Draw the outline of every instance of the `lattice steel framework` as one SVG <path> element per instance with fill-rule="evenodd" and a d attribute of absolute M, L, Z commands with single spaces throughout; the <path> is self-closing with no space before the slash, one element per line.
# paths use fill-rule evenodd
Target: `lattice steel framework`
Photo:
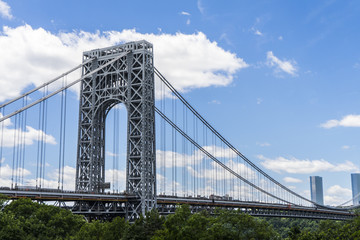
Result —
<path fill-rule="evenodd" d="M 82 192 L 103 193 L 105 188 L 105 122 L 107 114 L 112 107 L 121 102 L 125 104 L 128 113 L 127 140 L 127 149 L 126 192 L 137 197 L 134 201 L 129 202 L 127 208 L 128 218 L 133 219 L 156 206 L 156 172 L 155 149 L 155 126 L 154 103 L 154 80 L 153 49 L 152 44 L 145 41 L 136 41 L 108 48 L 98 49 L 83 53 L 83 62 L 94 59 L 83 66 L 83 76 L 109 62 L 114 62 L 102 68 L 90 77 L 84 78 L 81 83 L 79 118 L 79 123 L 76 176 L 76 190 Z"/>

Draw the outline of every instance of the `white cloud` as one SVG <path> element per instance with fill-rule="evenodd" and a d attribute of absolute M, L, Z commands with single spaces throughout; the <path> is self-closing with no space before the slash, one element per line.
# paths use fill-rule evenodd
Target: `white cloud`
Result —
<path fill-rule="evenodd" d="M 279 157 L 274 159 L 267 158 L 262 155 L 257 156 L 261 161 L 262 159 L 261 165 L 268 169 L 279 173 L 283 172 L 301 174 L 308 174 L 322 171 L 339 172 L 346 172 L 357 171 L 359 170 L 357 166 L 348 160 L 344 163 L 334 165 L 322 159 L 320 160 L 303 160 L 292 157 L 289 159 L 283 157 Z"/>
<path fill-rule="evenodd" d="M 186 12 L 187 11 L 183 11 L 180 13 L 181 15 L 190 16 L 190 13 Z"/>
<path fill-rule="evenodd" d="M 197 0 L 197 7 L 201 14 L 204 14 L 205 12 L 205 10 L 202 4 L 202 1 L 201 0 Z"/>
<path fill-rule="evenodd" d="M 114 153 L 113 153 L 109 151 L 106 151 L 106 155 L 110 157 L 115 157 L 119 155 Z"/>
<path fill-rule="evenodd" d="M 158 33 L 160 34 L 144 34 L 130 30 L 89 33 L 85 31 L 54 34 L 41 28 L 35 29 L 28 25 L 24 25 L 16 28 L 4 27 L 0 35 L 0 51 L 2 55 L 0 59 L 0 71 L 2 75 L 0 82 L 0 101 L 18 96 L 26 87 L 32 84 L 38 86 L 77 65 L 81 62 L 83 51 L 106 47 L 126 42 L 145 39 L 154 44 L 154 57 L 155 65 L 174 86 L 180 92 L 188 91 L 192 89 L 213 86 L 228 86 L 233 80 L 234 74 L 239 70 L 248 66 L 243 59 L 239 58 L 234 54 L 219 47 L 216 42 L 209 40 L 206 35 L 201 32 L 190 34 L 177 33 L 173 34 Z"/>
<path fill-rule="evenodd" d="M 105 182 L 110 182 L 111 188 L 116 187 L 116 190 L 124 191 L 126 184 L 126 175 L 125 170 L 109 169 L 105 171 Z M 25 181 L 25 185 L 30 186 L 36 186 L 36 183 L 40 184 L 44 188 L 58 188 L 59 182 L 58 184 L 59 169 L 56 169 L 46 175 L 49 178 L 28 179 Z M 63 185 L 64 183 L 63 189 L 73 191 L 75 190 L 75 184 L 76 168 L 68 166 L 64 166 L 64 176 Z M 113 182 L 113 180 L 117 180 L 117 182 Z"/>
<path fill-rule="evenodd" d="M 46 188 L 57 189 L 59 185 L 59 181 L 58 179 L 59 173 L 59 169 L 55 169 L 47 174 L 48 178 L 41 178 L 29 179 L 25 180 L 25 186 L 31 186 L 35 187 L 36 185 L 40 186 L 40 184 L 42 188 Z M 64 166 L 64 172 L 63 189 L 65 190 L 74 191 L 75 189 L 75 181 L 76 169 L 72 167 L 68 166 Z"/>
<path fill-rule="evenodd" d="M 263 99 L 259 98 L 257 98 L 257 103 L 258 105 L 262 103 L 263 101 Z"/>
<path fill-rule="evenodd" d="M 110 182 L 111 187 L 110 190 L 114 190 L 125 191 L 126 189 L 126 170 L 120 169 L 109 169 L 105 171 L 105 182 Z"/>
<path fill-rule="evenodd" d="M 210 104 L 221 104 L 221 102 L 217 100 L 213 100 L 208 103 Z"/>
<path fill-rule="evenodd" d="M 279 36 L 278 39 L 278 40 L 282 41 L 280 40 L 283 40 L 283 36 Z"/>
<path fill-rule="evenodd" d="M 14 125 L 13 124 L 10 119 L 6 119 L 3 123 L 0 123 L 0 129 L 2 132 L 1 136 L 2 146 L 5 147 L 13 147 L 14 145 L 14 138 L 21 139 L 21 141 L 15 141 L 15 144 L 20 144 L 24 143 L 26 145 L 31 145 L 36 141 L 43 141 L 49 144 L 54 144 L 55 146 L 56 142 L 55 138 L 51 135 L 45 134 L 43 131 L 35 129 L 27 125 L 25 131 L 19 128 L 15 129 L 16 128 L 9 128 Z M 0 117 L 1 119 L 2 115 L 0 112 Z"/>
<path fill-rule="evenodd" d="M 310 190 L 306 190 L 302 191 L 302 194 L 301 195 L 308 199 L 311 199 L 311 194 Z"/>
<path fill-rule="evenodd" d="M 228 36 L 226 33 L 222 33 L 220 37 L 220 40 L 222 40 L 226 42 L 226 44 L 233 46 L 233 45 Z"/>
<path fill-rule="evenodd" d="M 177 153 L 172 151 L 168 151 L 156 150 L 156 156 L 157 166 L 158 168 L 163 167 L 170 168 L 174 166 L 181 167 L 183 167 L 195 161 L 197 165 L 199 161 L 200 160 L 198 156 L 196 159 L 194 155 L 192 155 Z"/>
<path fill-rule="evenodd" d="M 296 62 L 292 60 L 291 61 L 281 60 L 274 55 L 272 51 L 268 51 L 267 54 L 267 65 L 271 67 L 275 67 L 275 72 L 284 72 L 293 76 L 296 76 L 297 69 L 295 65 L 296 65 Z"/>
<path fill-rule="evenodd" d="M 31 186 L 35 187 L 37 183 L 39 187 L 41 181 L 41 187 L 46 188 L 58 188 L 58 181 L 59 171 L 60 170 L 56 169 L 46 175 L 49 177 L 47 179 L 41 178 L 35 179 L 37 178 L 26 179 L 27 176 L 31 175 L 31 172 L 29 170 L 20 168 L 13 170 L 9 165 L 1 166 L 1 171 L 0 186 L 4 186 L 11 187 L 11 179 L 12 173 L 16 174 L 21 172 L 24 177 L 25 177 L 24 182 L 24 186 Z M 74 167 L 66 166 L 64 168 L 64 190 L 70 190 L 75 191 L 75 175 L 76 171 Z"/>
<path fill-rule="evenodd" d="M 284 181 L 288 183 L 300 183 L 303 181 L 301 179 L 290 177 L 287 177 L 283 178 Z"/>
<path fill-rule="evenodd" d="M 167 151 L 157 150 L 156 153 L 157 167 L 163 167 L 170 168 L 174 166 L 181 167 L 192 165 L 197 165 L 201 163 L 204 159 L 209 158 L 200 150 L 196 150 L 191 154 L 184 154 L 176 152 L 171 151 Z M 216 146 L 202 146 L 202 148 L 216 158 L 221 159 L 233 159 L 237 157 L 234 151 L 229 148 L 222 147 Z"/>
<path fill-rule="evenodd" d="M 9 5 L 5 2 L 1 0 L 0 1 L 0 16 L 7 19 L 12 19 L 13 17 L 11 13 L 11 9 Z"/>
<path fill-rule="evenodd" d="M 255 144 L 261 147 L 266 147 L 271 146 L 271 144 L 267 142 L 258 142 Z"/>
<path fill-rule="evenodd" d="M 335 185 L 328 188 L 324 197 L 324 203 L 327 205 L 332 205 L 337 206 L 344 203 L 352 198 L 352 193 L 351 189 L 344 188 L 338 185 Z"/>
<path fill-rule="evenodd" d="M 224 170 L 220 165 L 214 162 L 211 163 L 211 168 L 209 168 L 199 171 L 195 170 L 192 166 L 187 166 L 187 170 L 194 176 L 200 178 L 214 179 L 215 172 L 216 174 L 216 179 L 219 180 L 228 180 L 236 178 L 234 175 L 229 172 Z M 256 172 L 242 163 L 237 163 L 232 160 L 230 160 L 225 163 L 226 167 L 227 166 L 235 172 L 248 180 L 252 180 L 256 179 L 257 176 Z"/>
<path fill-rule="evenodd" d="M 320 125 L 320 127 L 328 129 L 331 128 L 340 126 L 345 127 L 360 127 L 360 115 L 350 115 L 352 114 L 345 116 L 340 120 L 334 120 L 336 119 L 329 120 L 326 122 Z"/>
<path fill-rule="evenodd" d="M 187 19 L 186 24 L 189 25 L 190 25 L 191 22 L 190 19 Z"/>
<path fill-rule="evenodd" d="M 18 172 L 23 172 L 23 176 L 27 176 L 31 174 L 29 170 L 21 168 L 13 169 L 7 164 L 0 167 L 1 176 L 0 174 L 1 178 L 9 178 L 11 177 L 13 172 L 15 173 Z"/>
<path fill-rule="evenodd" d="M 185 191 L 184 188 L 179 182 L 168 179 L 170 178 L 165 178 L 164 176 L 160 174 L 156 174 L 157 188 L 158 194 L 163 195 L 173 195 L 175 192 L 175 195 L 180 196 L 185 196 L 188 194 L 190 194 L 191 196 L 192 192 L 190 191 Z M 172 186 L 176 187 L 176 192 L 172 191 L 175 190 Z"/>
<path fill-rule="evenodd" d="M 345 145 L 341 147 L 343 148 L 342 149 L 346 150 L 351 148 L 349 147 L 351 146 Z"/>
<path fill-rule="evenodd" d="M 255 30 L 254 33 L 255 35 L 262 36 L 264 34 L 258 30 Z"/>

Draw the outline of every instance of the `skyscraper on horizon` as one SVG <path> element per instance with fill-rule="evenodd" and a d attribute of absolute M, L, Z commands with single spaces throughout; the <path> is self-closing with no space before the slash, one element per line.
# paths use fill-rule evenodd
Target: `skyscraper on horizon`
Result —
<path fill-rule="evenodd" d="M 316 203 L 322 205 L 324 205 L 323 196 L 323 186 L 322 177 L 318 176 L 310 176 L 310 184 L 311 196 L 311 200 Z"/>
<path fill-rule="evenodd" d="M 352 194 L 353 200 L 353 204 L 355 205 L 359 205 L 360 203 L 360 173 L 352 173 L 351 176 Z"/>

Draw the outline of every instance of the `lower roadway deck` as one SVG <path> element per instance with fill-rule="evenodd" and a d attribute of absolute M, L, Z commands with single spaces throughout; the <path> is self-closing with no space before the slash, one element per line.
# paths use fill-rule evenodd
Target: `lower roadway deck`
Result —
<path fill-rule="evenodd" d="M 231 200 L 187 197 L 161 196 L 157 196 L 158 211 L 163 215 L 174 213 L 177 205 L 182 204 L 189 204 L 193 212 L 204 210 L 214 211 L 217 208 L 240 210 L 245 213 L 255 216 L 280 217 L 295 217 L 302 218 L 325 219 L 345 220 L 355 218 L 355 213 L 346 210 L 315 207 L 308 207 L 293 205 L 276 204 L 272 203 L 250 202 Z M 85 193 L 50 190 L 37 191 L 33 189 L 16 190 L 6 189 L 0 189 L 0 194 L 4 194 L 11 199 L 28 198 L 43 202 L 55 202 L 62 206 L 70 209 L 79 214 L 95 214 L 99 215 L 104 214 L 122 215 L 126 210 L 126 203 L 136 199 L 134 195 L 118 194 L 105 194 Z M 89 207 L 75 211 L 72 207 L 75 202 L 90 203 L 91 206 L 100 205 L 105 207 Z M 114 205 L 123 206 L 118 208 Z"/>

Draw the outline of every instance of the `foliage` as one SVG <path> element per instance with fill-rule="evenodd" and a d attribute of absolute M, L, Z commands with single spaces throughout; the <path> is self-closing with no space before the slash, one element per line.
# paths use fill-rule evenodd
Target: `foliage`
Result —
<path fill-rule="evenodd" d="M 204 240 L 221 239 L 267 239 L 277 239 L 278 236 L 271 226 L 263 220 L 255 218 L 237 211 L 218 210 L 215 216 L 211 216 L 206 212 L 191 214 L 190 207 L 185 205 L 180 207 L 176 210 L 175 214 L 168 216 L 164 224 L 164 229 L 158 231 L 153 238 L 157 240 L 164 239 L 164 240 L 177 239 L 200 239 Z"/>
<path fill-rule="evenodd" d="M 53 239 L 96 240 L 133 240 L 138 239 L 142 240 L 195 239 L 207 240 L 222 239 L 268 239 L 309 240 L 360 239 L 360 216 L 348 221 L 315 220 L 283 218 L 256 218 L 237 211 L 218 210 L 212 215 L 205 211 L 192 214 L 190 207 L 186 205 L 179 206 L 174 214 L 163 217 L 156 211 L 149 212 L 132 223 L 127 222 L 124 218 L 117 217 L 107 223 L 97 220 L 86 222 L 82 216 L 74 215 L 69 211 L 52 206 L 36 203 L 28 199 L 20 199 L 5 206 L 0 214 L 0 239 Z M 3 205 L 7 199 L 0 196 Z"/>
<path fill-rule="evenodd" d="M 20 199 L 16 201 L 13 201 L 4 208 L 4 211 L 0 213 L 0 239 L 68 239 L 76 233 L 85 222 L 81 216 L 74 215 L 69 211 L 53 206 L 45 205 L 33 202 L 29 199 Z"/>

